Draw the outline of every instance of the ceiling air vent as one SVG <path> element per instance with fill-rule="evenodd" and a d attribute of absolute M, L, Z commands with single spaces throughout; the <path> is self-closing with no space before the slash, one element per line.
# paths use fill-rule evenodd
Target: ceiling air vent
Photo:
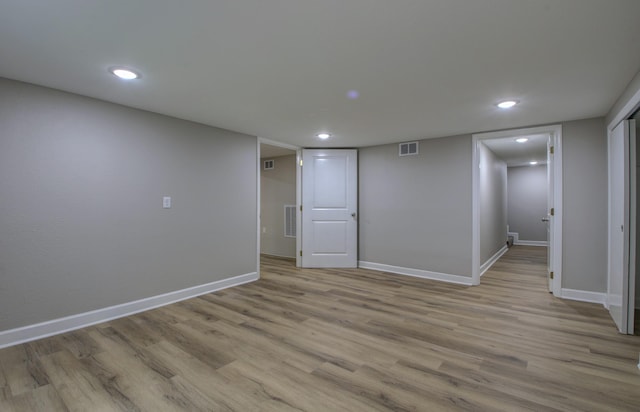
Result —
<path fill-rule="evenodd" d="M 274 160 L 265 160 L 264 163 L 264 170 L 270 170 L 274 169 Z"/>
<path fill-rule="evenodd" d="M 414 142 L 399 143 L 399 156 L 417 155 L 419 152 L 419 144 L 417 141 Z"/>

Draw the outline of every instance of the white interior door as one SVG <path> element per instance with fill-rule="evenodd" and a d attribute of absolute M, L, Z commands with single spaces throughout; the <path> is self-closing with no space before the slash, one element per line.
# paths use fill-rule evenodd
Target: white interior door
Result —
<path fill-rule="evenodd" d="M 636 120 L 629 120 L 628 172 L 629 182 L 628 189 L 629 187 L 628 220 L 629 234 L 628 238 L 629 242 L 628 249 L 629 253 L 628 258 L 628 306 L 627 333 L 634 334 L 636 295 L 636 269 L 637 233 L 637 180 L 636 169 L 637 161 Z"/>
<path fill-rule="evenodd" d="M 551 211 L 554 206 L 554 182 L 553 175 L 554 171 L 553 156 L 553 136 L 550 134 L 547 140 L 547 216 L 542 220 L 546 221 L 547 237 L 547 263 L 548 285 L 549 292 L 553 292 L 553 280 L 552 275 L 554 273 L 553 264 L 553 252 L 553 233 L 554 217 Z"/>
<path fill-rule="evenodd" d="M 629 305 L 629 185 L 629 121 L 624 121 L 609 133 L 608 141 L 609 196 L 608 241 L 608 277 L 607 306 L 612 317 L 621 333 L 628 333 Z"/>
<path fill-rule="evenodd" d="M 357 151 L 336 149 L 327 150 L 309 149 L 303 151 L 302 186 L 302 267 L 357 267 Z"/>

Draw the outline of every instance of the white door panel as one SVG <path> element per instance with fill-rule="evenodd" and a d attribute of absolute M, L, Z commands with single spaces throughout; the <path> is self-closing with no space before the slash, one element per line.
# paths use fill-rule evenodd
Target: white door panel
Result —
<path fill-rule="evenodd" d="M 303 151 L 302 182 L 302 267 L 357 267 L 357 150 L 326 150 L 314 149 Z"/>
<path fill-rule="evenodd" d="M 629 165 L 628 161 L 629 137 L 629 121 L 623 121 L 609 135 L 608 167 L 609 173 L 608 262 L 608 278 L 607 305 L 611 315 L 621 333 L 627 333 L 628 329 L 629 289 L 629 256 L 628 252 L 629 242 L 628 236 L 629 224 L 629 210 L 628 206 L 629 192 Z"/>
<path fill-rule="evenodd" d="M 342 221 L 313 221 L 313 234 L 314 236 L 312 248 L 315 254 L 342 254 L 346 253 L 348 240 L 347 231 L 348 222 Z"/>
<path fill-rule="evenodd" d="M 347 167 L 348 160 L 344 157 L 328 157 L 314 156 L 312 166 L 314 170 L 314 206 L 317 210 L 323 208 L 334 210 L 348 208 L 347 189 Z"/>

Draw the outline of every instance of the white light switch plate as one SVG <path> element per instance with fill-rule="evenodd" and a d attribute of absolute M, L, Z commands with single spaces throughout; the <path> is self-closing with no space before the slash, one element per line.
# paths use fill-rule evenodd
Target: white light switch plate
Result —
<path fill-rule="evenodd" d="M 167 196 L 166 196 L 164 197 L 163 198 L 163 208 L 167 209 L 171 208 L 171 197 Z"/>

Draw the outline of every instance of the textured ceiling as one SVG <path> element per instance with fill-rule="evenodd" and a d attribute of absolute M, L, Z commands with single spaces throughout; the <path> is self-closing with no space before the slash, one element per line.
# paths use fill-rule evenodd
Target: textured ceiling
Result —
<path fill-rule="evenodd" d="M 640 67 L 640 23 L 640 0 L 548 0 L 526 1 L 502 0 L 334 0 L 312 1 L 288 0 L 219 0 L 213 1 L 107 0 L 3 0 L 0 4 L 0 76 L 38 84 L 305 147 L 355 147 L 517 127 L 605 115 Z M 140 80 L 124 83 L 106 72 L 111 65 L 128 65 L 143 72 Z M 508 112 L 497 109 L 493 104 L 504 98 L 516 98 L 522 103 Z M 313 137 L 319 131 L 329 131 L 334 137 L 323 143 Z"/>

